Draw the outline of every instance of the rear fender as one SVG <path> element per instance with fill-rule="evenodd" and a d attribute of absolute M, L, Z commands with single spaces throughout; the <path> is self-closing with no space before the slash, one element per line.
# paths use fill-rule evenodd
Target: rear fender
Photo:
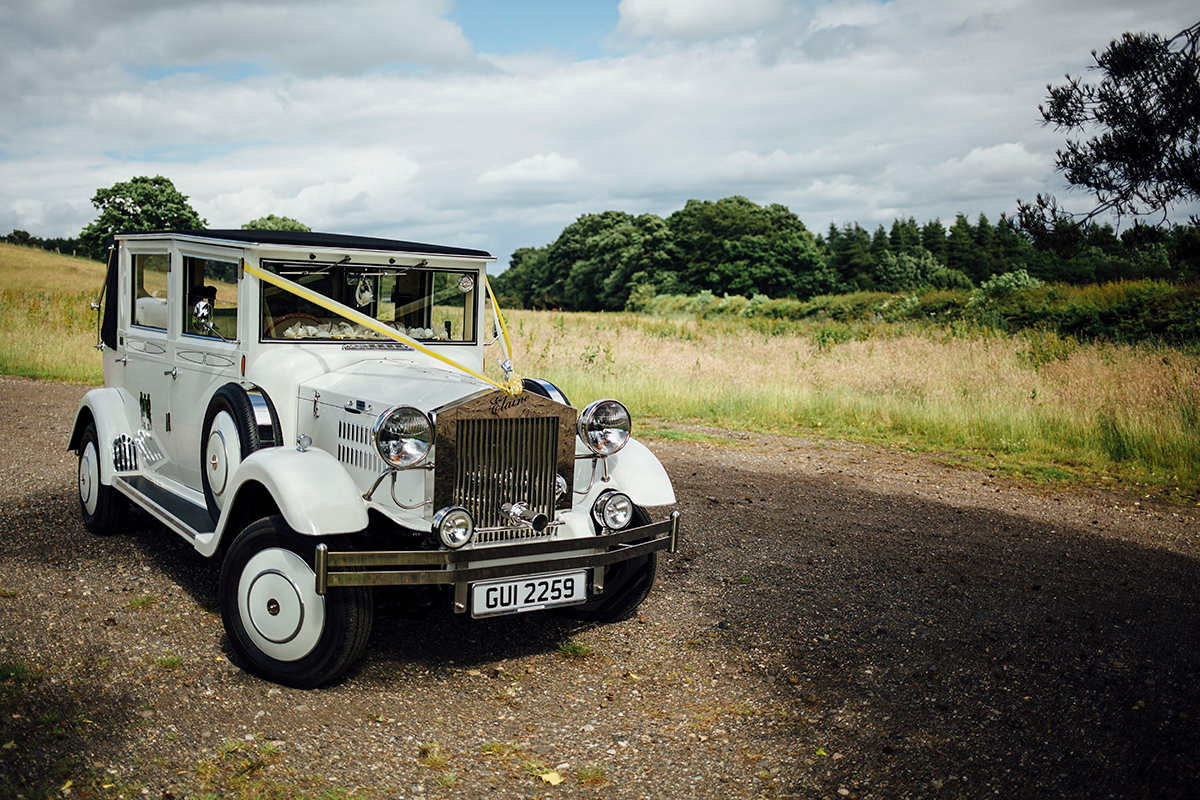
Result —
<path fill-rule="evenodd" d="M 84 431 L 90 422 L 96 425 L 99 449 L 100 481 L 106 485 L 111 485 L 114 473 L 112 443 L 122 435 L 132 437 L 126 413 L 124 396 L 120 390 L 113 388 L 100 388 L 89 391 L 81 401 L 67 446 L 68 450 L 78 451 Z"/>
<path fill-rule="evenodd" d="M 238 509 L 242 494 L 267 492 L 290 528 L 303 535 L 319 536 L 357 532 L 367 527 L 368 517 L 362 493 L 339 461 L 327 452 L 314 448 L 302 452 L 292 448 L 277 447 L 255 451 L 240 463 L 233 477 L 230 509 Z M 196 548 L 206 556 L 213 555 L 226 535 L 235 536 L 239 531 L 226 529 L 231 518 L 245 516 L 226 512 L 222 515 L 216 536 Z M 262 517 L 275 512 L 270 509 L 264 509 Z"/>

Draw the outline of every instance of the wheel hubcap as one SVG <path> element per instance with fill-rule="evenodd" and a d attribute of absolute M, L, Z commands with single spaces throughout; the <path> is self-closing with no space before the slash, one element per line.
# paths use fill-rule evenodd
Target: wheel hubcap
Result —
<path fill-rule="evenodd" d="M 304 599 L 299 588 L 284 574 L 276 570 L 268 570 L 255 577 L 249 586 L 248 602 L 251 622 L 259 634 L 269 641 L 278 644 L 285 644 L 293 640 L 303 628 L 305 613 Z"/>
<path fill-rule="evenodd" d="M 227 488 L 232 473 L 240 463 L 241 445 L 236 426 L 231 416 L 221 411 L 213 420 L 205 446 L 204 463 L 206 478 L 214 500 L 219 508 L 223 508 Z"/>
<path fill-rule="evenodd" d="M 99 479 L 98 472 L 98 461 L 96 451 L 93 443 L 89 441 L 79 461 L 79 494 L 81 502 L 89 515 L 95 514 L 97 503 L 97 491 Z"/>
<path fill-rule="evenodd" d="M 270 548 L 255 554 L 248 562 L 239 579 L 238 596 L 239 613 L 248 636 L 265 655 L 280 661 L 293 661 L 304 657 L 317 645 L 324 627 L 325 613 L 324 598 L 315 593 L 315 575 L 306 562 L 295 553 L 283 548 Z"/>

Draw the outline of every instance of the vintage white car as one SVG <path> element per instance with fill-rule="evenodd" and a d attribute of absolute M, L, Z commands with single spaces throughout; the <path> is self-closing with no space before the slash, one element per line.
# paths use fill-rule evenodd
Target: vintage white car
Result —
<path fill-rule="evenodd" d="M 210 230 L 117 235 L 112 246 L 99 325 L 106 387 L 88 391 L 79 409 L 68 447 L 78 453 L 79 500 L 85 526 L 97 535 L 122 531 L 132 501 L 208 556 L 221 558 L 219 604 L 231 646 L 246 670 L 294 687 L 317 687 L 336 680 L 360 657 L 381 601 L 415 613 L 443 603 L 474 618 L 557 607 L 581 619 L 605 621 L 628 617 L 652 589 L 660 550 L 677 548 L 679 512 L 653 522 L 647 509 L 675 503 L 671 482 L 656 456 L 630 436 L 630 414 L 620 402 L 602 398 L 578 412 L 554 385 L 514 373 L 507 334 L 486 280 L 487 252 L 365 237 L 278 231 Z M 484 357 L 493 351 L 499 364 L 489 377 Z"/>

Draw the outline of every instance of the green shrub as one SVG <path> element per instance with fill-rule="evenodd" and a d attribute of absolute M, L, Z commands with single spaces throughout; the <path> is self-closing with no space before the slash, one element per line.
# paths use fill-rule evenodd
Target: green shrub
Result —
<path fill-rule="evenodd" d="M 1200 285 L 1180 287 L 1156 280 L 1126 281 L 1080 287 L 1061 284 L 1046 284 L 1021 269 L 986 280 L 978 289 L 966 290 L 967 282 L 952 277 L 945 282 L 962 288 L 925 289 L 915 293 L 858 292 L 840 295 L 820 295 L 803 301 L 792 298 L 769 298 L 759 293 L 748 299 L 739 295 L 716 296 L 710 291 L 696 295 L 662 294 L 649 299 L 646 293 L 637 300 L 644 313 L 660 317 L 687 315 L 702 319 L 749 320 L 751 330 L 773 336 L 791 330 L 789 324 L 808 319 L 851 324 L 915 320 L 948 323 L 958 321 L 1002 331 L 1035 330 L 1054 333 L 1064 339 L 1134 343 L 1150 341 L 1175 345 L 1200 344 Z M 658 336 L 680 336 L 681 329 L 648 330 Z"/>

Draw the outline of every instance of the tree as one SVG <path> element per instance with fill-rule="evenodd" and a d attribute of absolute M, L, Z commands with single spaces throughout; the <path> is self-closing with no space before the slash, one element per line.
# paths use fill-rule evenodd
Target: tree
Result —
<path fill-rule="evenodd" d="M 871 247 L 871 253 L 874 260 L 878 263 L 884 255 L 892 253 L 891 243 L 887 232 L 881 223 L 877 227 L 872 236 Z"/>
<path fill-rule="evenodd" d="M 890 247 L 891 252 L 898 255 L 902 253 L 910 255 L 916 255 L 920 247 L 921 233 L 914 217 L 910 217 L 905 221 L 894 219 L 889 235 Z"/>
<path fill-rule="evenodd" d="M 871 290 L 875 288 L 872 276 L 876 267 L 876 261 L 871 252 L 871 235 L 857 223 L 846 224 L 839 233 L 836 245 L 832 250 L 829 261 L 830 265 L 837 271 L 841 282 L 848 291 L 858 291 Z"/>
<path fill-rule="evenodd" d="M 509 258 L 509 267 L 504 271 L 490 278 L 491 285 L 497 296 L 516 298 L 521 306 L 528 308 L 546 307 L 535 294 L 536 290 L 545 273 L 546 247 L 534 248 L 526 247 L 516 249 Z M 505 305 L 512 305 L 511 301 L 505 301 Z"/>
<path fill-rule="evenodd" d="M 547 248 L 546 281 L 541 288 L 552 306 L 575 310 L 604 310 L 602 294 L 605 280 L 618 265 L 628 257 L 627 250 L 633 246 L 632 215 L 617 211 L 607 211 L 597 214 L 583 215 L 566 227 L 556 240 Z"/>
<path fill-rule="evenodd" d="M 958 213 L 954 223 L 949 230 L 946 242 L 946 264 L 948 268 L 958 270 L 966 274 L 977 283 L 987 279 L 991 274 L 987 271 L 987 264 L 981 260 L 975 242 L 975 229 L 964 214 Z"/>
<path fill-rule="evenodd" d="M 1144 217 L 1158 215 L 1162 224 L 1173 206 L 1200 198 L 1200 22 L 1166 40 L 1155 34 L 1125 33 L 1098 56 L 1093 50 L 1094 68 L 1104 76 L 1096 84 L 1068 75 L 1066 85 L 1048 86 L 1049 102 L 1039 108 L 1044 123 L 1069 134 L 1096 131 L 1086 141 L 1069 140 L 1065 148 L 1056 151 L 1056 166 L 1071 186 L 1089 190 L 1097 201 L 1091 211 L 1071 215 L 1059 207 L 1054 197 L 1038 195 L 1034 203 L 1017 202 L 1019 226 L 1035 240 L 1051 238 L 1062 220 L 1089 222 L 1101 215 Z"/>
<path fill-rule="evenodd" d="M 111 188 L 97 190 L 91 201 L 100 212 L 99 217 L 81 231 L 80 240 L 85 250 L 93 257 L 103 260 L 106 243 L 112 235 L 121 232 L 135 232 L 165 230 L 203 230 L 207 224 L 187 202 L 188 198 L 180 193 L 169 179 L 161 176 L 151 177 L 139 176 L 114 184 Z"/>
<path fill-rule="evenodd" d="M 270 214 L 242 224 L 241 229 L 258 230 L 285 231 L 298 231 L 307 232 L 312 231 L 310 227 L 292 218 Z"/>
<path fill-rule="evenodd" d="M 673 239 L 673 261 L 678 265 L 677 284 L 685 292 L 707 291 L 749 296 L 756 294 L 778 297 L 822 291 L 829 281 L 823 270 L 824 252 L 817 239 L 786 206 L 775 204 L 761 207 L 742 196 L 732 196 L 714 202 L 691 200 L 667 219 Z"/>
<path fill-rule="evenodd" d="M 940 219 L 933 219 L 920 228 L 920 245 L 935 256 L 938 260 L 944 264 L 946 260 L 947 240 L 947 232 Z"/>

